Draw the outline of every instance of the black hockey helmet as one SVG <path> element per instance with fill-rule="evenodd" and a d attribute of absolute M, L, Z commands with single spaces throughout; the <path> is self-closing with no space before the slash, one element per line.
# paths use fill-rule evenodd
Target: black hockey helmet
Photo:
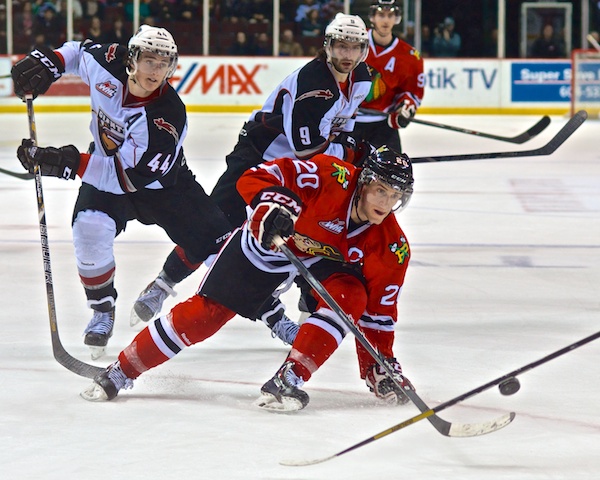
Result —
<path fill-rule="evenodd" d="M 402 17 L 402 8 L 400 4 L 395 0 L 373 0 L 369 8 L 369 18 L 374 17 L 378 11 L 388 10 L 396 14 L 396 24 L 400 24 Z"/>
<path fill-rule="evenodd" d="M 372 152 L 365 160 L 358 181 L 359 185 L 367 185 L 374 181 L 385 183 L 393 189 L 402 193 L 402 197 L 394 208 L 393 211 L 399 211 L 405 208 L 408 204 L 412 195 L 414 181 L 412 168 L 412 164 L 409 157 L 403 153 L 399 153 L 385 146 L 383 146 Z"/>

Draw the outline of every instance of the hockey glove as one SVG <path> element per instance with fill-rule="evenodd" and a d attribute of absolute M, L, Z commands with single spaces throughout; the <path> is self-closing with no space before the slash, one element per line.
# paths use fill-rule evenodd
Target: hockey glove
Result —
<path fill-rule="evenodd" d="M 70 145 L 59 148 L 49 147 L 44 148 L 35 146 L 31 139 L 24 139 L 18 148 L 17 155 L 24 168 L 33 174 L 35 164 L 39 164 L 42 176 L 52 176 L 67 179 L 74 179 L 77 173 L 80 162 L 80 154 L 76 147 Z"/>
<path fill-rule="evenodd" d="M 412 101 L 405 99 L 399 108 L 395 112 L 391 112 L 388 117 L 388 124 L 391 128 L 398 129 L 407 127 L 411 120 L 415 116 L 416 110 L 416 105 Z"/>
<path fill-rule="evenodd" d="M 301 212 L 302 201 L 296 194 L 287 188 L 274 186 L 266 188 L 259 192 L 252 202 L 251 205 L 254 209 L 249 218 L 249 227 L 252 234 L 260 243 L 264 249 L 271 249 L 274 238 L 278 235 L 285 239 L 294 234 L 294 226 Z"/>
<path fill-rule="evenodd" d="M 409 399 L 401 388 L 390 378 L 382 367 L 377 364 L 373 364 L 368 370 L 365 379 L 365 381 L 370 390 L 379 398 L 392 405 L 402 405 L 407 403 Z M 394 357 L 385 359 L 394 372 L 396 380 L 404 388 L 414 389 L 410 381 L 403 376 L 401 366 Z"/>
<path fill-rule="evenodd" d="M 366 158 L 371 152 L 373 148 L 370 144 L 364 141 L 358 141 L 352 136 L 346 132 L 342 132 L 336 136 L 332 143 L 338 143 L 344 146 L 345 156 L 344 160 L 356 166 L 360 167 Z"/>
<path fill-rule="evenodd" d="M 39 95 L 44 93 L 48 90 L 52 83 L 60 78 L 65 70 L 63 65 L 58 55 L 52 50 L 43 46 L 37 48 L 14 65 L 11 70 L 11 74 L 14 85 L 14 91 L 17 96 L 23 99 L 26 93 L 32 94 L 34 99 Z"/>

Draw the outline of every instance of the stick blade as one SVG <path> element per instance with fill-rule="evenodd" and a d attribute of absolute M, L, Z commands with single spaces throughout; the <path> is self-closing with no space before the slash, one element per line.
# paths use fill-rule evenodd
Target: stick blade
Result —
<path fill-rule="evenodd" d="M 494 420 L 482 423 L 474 424 L 458 424 L 452 423 L 448 436 L 453 437 L 470 437 L 479 436 L 497 431 L 509 425 L 514 419 L 516 415 L 513 411 Z"/>
<path fill-rule="evenodd" d="M 538 122 L 525 132 L 512 139 L 512 143 L 521 144 L 526 142 L 530 140 L 536 136 L 540 133 L 550 124 L 551 120 L 549 116 L 544 116 Z"/>
<path fill-rule="evenodd" d="M 320 459 L 306 460 L 295 460 L 291 459 L 285 460 L 280 461 L 279 464 L 285 466 L 296 466 L 294 467 L 303 466 L 308 466 L 317 464 L 325 462 L 334 458 L 339 455 L 331 455 L 331 456 L 319 458 Z"/>

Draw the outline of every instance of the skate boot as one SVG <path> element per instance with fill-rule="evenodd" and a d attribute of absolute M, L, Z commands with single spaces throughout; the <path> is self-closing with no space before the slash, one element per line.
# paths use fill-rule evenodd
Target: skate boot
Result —
<path fill-rule="evenodd" d="M 296 337 L 299 330 L 300 326 L 284 314 L 280 320 L 276 322 L 273 326 L 270 326 L 273 338 L 278 337 L 285 345 L 292 345 Z"/>
<path fill-rule="evenodd" d="M 130 318 L 130 325 L 133 326 L 142 321 L 147 322 L 151 320 L 159 314 L 165 300 L 169 295 L 176 296 L 176 293 L 170 284 L 159 276 L 144 289 L 140 294 L 131 311 Z"/>
<path fill-rule="evenodd" d="M 94 378 L 92 384 L 80 393 L 80 396 L 86 400 L 95 402 L 113 400 L 121 389 L 128 389 L 133 387 L 133 380 L 127 377 L 122 370 L 118 361 L 108 367 Z"/>
<path fill-rule="evenodd" d="M 92 318 L 85 330 L 84 344 L 89 345 L 91 353 L 91 358 L 95 360 L 101 357 L 105 354 L 106 347 L 109 339 L 112 335 L 113 331 L 115 310 L 114 307 L 107 312 L 103 312 L 95 310 Z"/>
<path fill-rule="evenodd" d="M 304 384 L 302 378 L 297 376 L 292 369 L 294 363 L 288 360 L 282 366 L 275 375 L 275 376 L 262 386 L 261 391 L 262 396 L 255 402 L 257 407 L 267 410 L 284 413 L 297 411 L 303 409 L 309 402 L 309 397 L 307 393 L 299 388 Z"/>
<path fill-rule="evenodd" d="M 372 365 L 368 370 L 365 379 L 365 381 L 370 390 L 379 398 L 391 405 L 404 405 L 410 401 L 404 390 L 415 390 L 411 382 L 402 374 L 402 370 L 400 365 L 394 357 L 385 359 L 393 371 L 397 383 L 390 377 L 380 365 L 376 364 Z"/>

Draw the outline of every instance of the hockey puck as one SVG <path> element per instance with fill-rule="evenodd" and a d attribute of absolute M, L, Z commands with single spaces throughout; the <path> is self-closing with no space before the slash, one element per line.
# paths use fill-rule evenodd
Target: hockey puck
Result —
<path fill-rule="evenodd" d="M 514 377 L 512 377 L 505 380 L 498 385 L 501 394 L 506 396 L 514 394 L 519 391 L 520 387 L 520 383 L 518 379 Z"/>

